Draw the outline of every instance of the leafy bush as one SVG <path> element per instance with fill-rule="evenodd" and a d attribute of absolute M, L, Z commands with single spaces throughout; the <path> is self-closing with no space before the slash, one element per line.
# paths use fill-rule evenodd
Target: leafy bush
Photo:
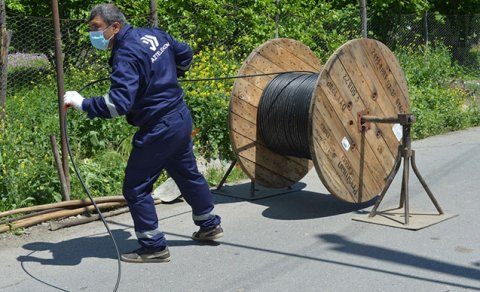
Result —
<path fill-rule="evenodd" d="M 459 76 L 461 68 L 452 61 L 452 55 L 448 48 L 444 45 L 440 45 L 435 47 L 416 46 L 404 47 L 400 48 L 395 52 L 404 70 L 409 86 L 421 87 L 432 86 L 442 86 L 456 76 Z"/>
<path fill-rule="evenodd" d="M 412 129 L 413 138 L 422 138 L 451 131 L 462 129 L 480 124 L 479 119 L 480 111 L 478 105 L 473 101 L 473 97 L 466 91 L 461 88 L 450 87 L 451 81 L 461 75 L 462 69 L 452 61 L 452 56 L 447 47 L 443 46 L 432 47 L 422 47 L 412 48 L 414 47 L 400 48 L 397 52 L 397 56 L 404 70 L 409 87 L 409 91 L 411 102 L 411 112 L 416 116 L 417 120 Z"/>
<path fill-rule="evenodd" d="M 349 40 L 354 38 L 358 38 L 360 34 L 359 30 L 360 26 L 360 18 L 357 7 L 351 4 L 344 5 L 341 10 L 333 9 L 332 4 L 300 1 L 281 1 L 280 4 L 281 21 L 279 31 L 279 36 L 295 39 L 302 42 L 315 52 L 323 64 L 328 60 L 337 48 Z"/>
<path fill-rule="evenodd" d="M 19 88 L 7 98 L 6 118 L 1 128 L 0 135 L 0 163 L 1 167 L 0 192 L 0 209 L 17 208 L 22 206 L 48 203 L 61 200 L 60 184 L 53 158 L 49 136 L 54 133 L 60 143 L 57 95 L 55 80 L 52 75 L 45 75 L 42 81 L 28 88 Z M 90 120 L 85 118 L 85 114 L 69 110 L 68 115 L 68 123 L 71 146 L 79 167 L 94 195 L 101 195 L 118 194 L 121 186 L 125 161 L 121 156 L 128 151 L 124 141 L 132 133 L 132 128 L 126 125 L 124 119 L 118 119 L 110 121 Z M 96 79 L 105 72 L 94 70 L 79 72 L 74 69 L 67 72 L 65 89 L 78 90 L 84 84 Z M 72 179 L 72 198 L 83 197 L 83 192 L 71 168 L 70 172 Z M 96 87 L 88 91 L 92 94 Z"/>
<path fill-rule="evenodd" d="M 182 84 L 186 92 L 186 101 L 192 113 L 194 128 L 192 135 L 194 140 L 195 147 L 198 153 L 207 158 L 218 157 L 222 159 L 229 159 L 233 157 L 231 149 L 228 131 L 228 109 L 230 96 L 233 84 L 233 79 L 228 80 L 191 82 L 186 82 Z M 235 75 L 238 70 L 238 65 L 221 47 L 217 49 L 211 49 L 207 48 L 203 51 L 200 51 L 194 58 L 194 64 L 191 69 L 186 75 L 185 79 L 197 79 Z"/>
<path fill-rule="evenodd" d="M 61 200 L 58 184 L 59 180 L 55 170 L 49 139 L 50 133 L 57 133 L 58 119 L 55 119 L 57 107 L 56 99 L 51 87 L 43 85 L 36 85 L 29 90 L 22 90 L 10 96 L 7 102 L 5 122 L 0 126 L 0 163 L 1 167 L 0 192 L 0 209 L 20 207 L 36 203 L 44 203 Z"/>
<path fill-rule="evenodd" d="M 479 120 L 480 112 L 478 107 L 470 102 L 472 97 L 466 94 L 463 90 L 456 88 L 444 88 L 440 87 L 434 88 L 430 87 L 420 88 L 410 88 L 411 104 L 411 112 L 416 116 L 417 120 L 413 127 L 413 138 L 422 138 L 451 131 L 458 130 L 477 125 L 479 125 Z"/>

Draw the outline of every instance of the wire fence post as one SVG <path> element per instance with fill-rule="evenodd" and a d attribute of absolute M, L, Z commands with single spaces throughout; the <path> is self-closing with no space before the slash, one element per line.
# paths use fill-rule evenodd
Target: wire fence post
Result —
<path fill-rule="evenodd" d="M 156 0 L 150 0 L 150 20 L 149 18 L 150 26 L 153 27 L 158 27 L 158 17 L 157 4 Z"/>
<path fill-rule="evenodd" d="M 4 0 L 0 0 L 0 121 L 4 119 L 3 109 L 5 108 L 7 89 L 7 77 L 8 55 L 8 49 L 9 45 L 10 35 L 7 30 L 6 25 L 6 19 L 5 2 Z"/>
<path fill-rule="evenodd" d="M 276 25 L 275 34 L 275 38 L 279 38 L 279 26 L 280 16 L 280 12 L 279 8 L 280 0 L 276 0 L 276 4 L 277 12 L 275 18 Z"/>
<path fill-rule="evenodd" d="M 425 11 L 424 18 L 424 32 L 425 42 L 425 46 L 428 47 L 429 40 L 428 23 L 428 11 Z"/>
<path fill-rule="evenodd" d="M 52 7 L 54 27 L 55 37 L 55 54 L 57 78 L 58 106 L 60 123 L 61 141 L 62 163 L 63 171 L 65 176 L 66 186 L 67 192 L 70 193 L 70 180 L 68 162 L 68 158 L 66 138 L 65 120 L 63 96 L 65 92 L 64 89 L 64 75 L 61 42 L 60 20 L 59 15 L 58 4 L 58 0 L 52 0 Z"/>
<path fill-rule="evenodd" d="M 367 26 L 367 7 L 366 0 L 360 0 L 360 5 L 361 23 L 362 38 L 366 38 L 368 37 Z"/>

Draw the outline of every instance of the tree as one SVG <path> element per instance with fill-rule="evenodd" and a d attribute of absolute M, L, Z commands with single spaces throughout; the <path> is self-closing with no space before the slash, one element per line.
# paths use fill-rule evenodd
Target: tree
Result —
<path fill-rule="evenodd" d="M 431 0 L 431 5 L 432 11 L 436 11 L 443 15 L 466 14 L 476 14 L 480 13 L 480 0 Z"/>

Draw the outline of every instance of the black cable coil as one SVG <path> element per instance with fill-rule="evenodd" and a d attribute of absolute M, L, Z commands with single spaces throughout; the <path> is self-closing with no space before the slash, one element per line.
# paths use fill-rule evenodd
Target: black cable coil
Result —
<path fill-rule="evenodd" d="M 297 73 L 285 73 L 277 76 L 271 80 L 262 93 L 257 112 L 257 123 L 260 137 L 269 149 L 279 154 L 302 158 L 311 159 L 309 144 L 309 109 L 312 96 L 319 74 Z"/>

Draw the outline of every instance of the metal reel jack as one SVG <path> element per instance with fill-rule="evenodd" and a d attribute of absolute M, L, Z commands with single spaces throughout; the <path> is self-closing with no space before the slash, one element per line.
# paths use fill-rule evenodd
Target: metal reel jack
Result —
<path fill-rule="evenodd" d="M 367 217 L 364 216 L 353 218 L 353 220 L 407 229 L 416 230 L 421 229 L 451 218 L 457 215 L 447 214 L 444 212 L 420 173 L 416 165 L 415 158 L 415 152 L 411 146 L 411 126 L 415 121 L 415 117 L 410 113 L 400 114 L 396 117 L 387 118 L 383 118 L 367 116 L 361 116 L 360 120 L 362 135 L 360 172 L 363 173 L 364 143 L 365 132 L 369 127 L 369 123 L 377 123 L 400 124 L 402 127 L 402 142 L 398 148 L 398 154 L 392 170 L 387 179 L 383 190 Z M 436 209 L 438 213 L 433 213 L 426 211 L 411 211 L 409 201 L 409 186 L 410 164 L 419 181 Z M 400 200 L 398 208 L 393 208 L 380 211 L 378 209 L 385 196 L 385 195 L 398 172 L 403 160 L 403 171 L 400 196 Z M 360 197 L 363 189 L 360 187 Z M 360 186 L 364 184 L 360 181 Z"/>

